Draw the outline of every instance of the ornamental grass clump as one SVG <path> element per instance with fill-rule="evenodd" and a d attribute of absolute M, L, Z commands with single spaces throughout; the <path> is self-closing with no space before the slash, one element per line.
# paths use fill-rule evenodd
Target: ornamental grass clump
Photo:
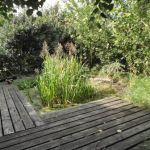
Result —
<path fill-rule="evenodd" d="M 43 106 L 53 107 L 58 104 L 61 105 L 65 106 L 68 104 L 77 103 L 81 103 L 87 99 L 93 96 L 94 92 L 93 88 L 89 85 L 84 69 L 83 65 L 82 65 L 73 57 L 67 57 L 63 58 L 59 56 L 55 55 L 51 56 L 46 56 L 44 61 L 43 64 L 43 68 L 42 72 L 37 78 L 37 84 L 38 90 L 40 94 Z"/>

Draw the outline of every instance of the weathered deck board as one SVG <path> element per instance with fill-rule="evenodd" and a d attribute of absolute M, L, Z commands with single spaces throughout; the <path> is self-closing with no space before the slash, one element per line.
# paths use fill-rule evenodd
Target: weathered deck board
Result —
<path fill-rule="evenodd" d="M 130 137 L 131 138 L 125 139 L 124 140 L 119 142 L 119 143 L 114 144 L 114 145 L 107 148 L 108 150 L 112 150 L 121 149 L 123 147 L 125 149 L 129 148 L 138 143 L 142 142 L 143 140 L 147 140 L 148 138 L 149 135 L 150 137 L 150 130 L 149 129 L 143 132 Z"/>
<path fill-rule="evenodd" d="M 33 122 L 32 116 L 38 122 L 41 126 L 28 129 L 24 131 L 20 131 L 0 138 L 0 149 L 3 150 L 49 150 L 47 149 L 56 150 L 105 150 L 125 150 L 129 149 L 134 150 L 140 150 L 141 144 L 142 143 L 150 138 L 150 111 L 135 106 L 127 102 L 123 101 L 118 98 L 114 97 L 107 98 L 78 106 L 77 106 L 56 112 L 53 112 L 46 115 L 43 118 L 46 123 L 43 125 L 39 122 L 43 122 L 38 118 L 34 117 L 35 111 L 32 115 L 32 107 L 27 108 L 25 107 L 29 104 L 23 99 L 23 95 L 13 86 L 3 90 L 7 98 L 7 104 L 10 103 L 11 97 L 7 96 L 9 95 L 21 102 L 21 103 Z M 13 106 L 8 105 L 9 111 L 14 109 L 15 101 Z M 146 148 L 141 150 L 149 150 Z M 13 120 L 13 117 L 10 118 Z"/>
<path fill-rule="evenodd" d="M 107 97 L 109 98 L 100 99 L 102 100 L 93 101 L 83 105 L 76 106 L 72 107 L 75 109 L 69 108 L 65 109 L 52 112 L 48 113 L 44 115 L 43 114 L 43 119 L 46 120 L 50 121 L 48 122 L 58 121 L 58 119 L 61 120 L 61 119 L 65 119 L 69 117 L 76 116 L 80 114 L 83 114 L 87 112 L 89 113 L 91 109 L 92 110 L 100 109 L 100 107 L 105 107 L 101 104 L 105 104 L 117 101 L 117 100 L 121 100 L 119 98 L 113 97 Z"/>
<path fill-rule="evenodd" d="M 24 124 L 23 124 L 22 120 L 21 120 L 18 112 L 12 99 L 8 91 L 8 88 L 4 87 L 3 90 L 5 95 L 5 99 L 8 105 L 8 110 L 9 108 L 10 115 L 12 119 L 12 121 L 14 125 L 15 131 L 18 131 L 25 130 Z"/>
<path fill-rule="evenodd" d="M 18 98 L 16 94 L 13 90 L 9 90 L 10 93 L 15 104 L 22 119 L 22 120 L 24 123 L 26 129 L 30 128 L 35 127 L 34 122 L 33 122 L 28 114 L 28 112 L 27 112 L 22 104 Z"/>
<path fill-rule="evenodd" d="M 0 137 L 4 135 L 7 135 L 16 132 L 24 130 L 35 127 L 43 124 L 43 122 L 41 119 L 41 124 L 38 122 L 39 120 L 40 122 L 40 118 L 35 112 L 35 111 L 26 105 L 24 104 L 28 103 L 27 101 L 16 88 L 12 88 L 15 86 L 9 85 L 5 85 L 1 84 L 0 87 Z M 18 95 L 20 95 L 20 98 L 18 98 Z M 24 103 L 21 102 L 24 101 Z M 36 120 L 38 120 L 37 123 Z"/>
<path fill-rule="evenodd" d="M 11 120 L 9 112 L 6 101 L 5 102 L 5 97 L 3 93 L 3 90 L 0 86 L 0 99 L 1 113 L 2 124 L 2 128 L 4 135 L 5 135 L 9 134 L 14 133 L 13 125 Z"/>
<path fill-rule="evenodd" d="M 33 109 L 32 105 L 28 102 L 26 97 L 24 96 L 26 95 L 24 95 L 20 92 L 16 86 L 13 86 L 10 88 L 14 89 L 15 92 L 19 99 L 22 103 L 23 105 L 26 109 L 29 114 L 29 115 L 35 123 L 37 127 L 38 126 L 45 124 L 43 122 L 35 110 Z"/>
<path fill-rule="evenodd" d="M 1 113 L 1 109 L 0 110 L 0 137 L 4 135 L 3 134 L 2 131 L 3 133 L 2 128 L 2 124 Z M 1 108 L 1 105 L 0 107 Z"/>

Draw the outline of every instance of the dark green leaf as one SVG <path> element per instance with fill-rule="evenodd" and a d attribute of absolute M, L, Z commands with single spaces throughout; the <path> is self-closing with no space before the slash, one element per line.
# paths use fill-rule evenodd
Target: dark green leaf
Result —
<path fill-rule="evenodd" d="M 13 14 L 9 14 L 8 17 L 11 18 L 13 17 Z"/>
<path fill-rule="evenodd" d="M 113 9 L 114 5 L 115 4 L 109 4 L 103 3 L 99 3 L 99 8 L 101 9 L 105 8 L 103 9 L 111 11 Z"/>
<path fill-rule="evenodd" d="M 101 16 L 104 18 L 107 18 L 106 14 L 102 13 L 101 12 Z"/>
<path fill-rule="evenodd" d="M 40 11 L 38 11 L 37 14 L 38 16 L 42 16 L 42 12 Z"/>
<path fill-rule="evenodd" d="M 12 12 L 17 13 L 17 10 L 15 9 L 12 10 L 14 11 Z"/>
<path fill-rule="evenodd" d="M 97 8 L 95 8 L 92 13 L 93 14 L 94 13 L 95 14 L 99 12 L 99 9 Z"/>
<path fill-rule="evenodd" d="M 90 19 L 90 21 L 94 21 L 95 17 L 93 16 L 91 16 Z"/>
<path fill-rule="evenodd" d="M 108 8 L 111 12 L 112 8 L 113 10 L 114 4 L 110 4 L 109 6 L 108 4 Z"/>
<path fill-rule="evenodd" d="M 100 23 L 96 23 L 96 26 L 99 28 L 101 28 L 101 24 Z"/>
<path fill-rule="evenodd" d="M 107 10 L 109 9 L 109 5 L 105 3 L 99 3 L 99 8 L 102 9 L 103 8 Z"/>
<path fill-rule="evenodd" d="M 112 4 L 112 0 L 103 0 L 106 2 L 110 4 L 111 2 Z"/>
<path fill-rule="evenodd" d="M 30 16 L 33 14 L 33 9 L 28 9 L 26 13 L 29 17 Z"/>
<path fill-rule="evenodd" d="M 100 1 L 101 0 L 96 0 L 96 3 L 95 1 L 94 5 L 98 5 Z"/>

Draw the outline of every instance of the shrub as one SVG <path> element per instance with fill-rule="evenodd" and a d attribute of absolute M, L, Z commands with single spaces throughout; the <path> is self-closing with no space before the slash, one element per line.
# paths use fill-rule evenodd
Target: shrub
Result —
<path fill-rule="evenodd" d="M 56 104 L 63 104 L 64 106 L 69 103 L 74 103 L 83 102 L 85 99 L 93 96 L 94 91 L 90 85 L 88 84 L 86 76 L 84 71 L 84 67 L 79 63 L 77 61 L 74 57 L 68 57 L 62 58 L 59 56 L 53 56 L 51 57 L 47 56 L 43 64 L 44 66 L 42 72 L 37 78 L 37 86 L 41 97 L 42 103 L 45 106 L 53 107 L 55 103 Z"/>
<path fill-rule="evenodd" d="M 133 102 L 138 104 L 143 105 L 147 107 L 150 107 L 150 77 L 131 77 L 130 80 L 126 95 L 127 98 Z"/>
<path fill-rule="evenodd" d="M 58 12 L 56 11 L 55 13 L 55 7 L 50 9 L 43 11 L 43 16 L 39 17 L 31 16 L 30 17 L 24 14 L 24 13 L 17 16 L 15 16 L 4 22 L 2 26 L 0 26 L 0 54 L 6 55 L 14 61 L 8 64 L 8 66 L 14 66 L 10 68 L 12 69 L 6 68 L 10 71 L 12 71 L 15 73 L 24 74 L 28 75 L 34 73 L 35 68 L 41 69 L 42 60 L 39 56 L 41 51 L 43 42 L 46 41 L 48 45 L 49 53 L 52 54 L 58 46 L 59 44 L 57 43 L 61 42 L 62 46 L 62 51 L 66 51 L 66 47 L 65 47 L 67 43 L 71 44 L 71 37 L 66 33 L 64 28 L 60 25 L 61 21 L 60 20 L 62 15 Z M 64 41 L 62 40 L 66 38 L 67 35 L 67 39 Z M 0 66 L 2 60 L 0 58 Z"/>
<path fill-rule="evenodd" d="M 102 75 L 103 74 L 107 74 L 109 76 L 113 76 L 113 77 L 117 76 L 122 72 L 124 71 L 124 65 L 123 65 L 118 62 L 114 62 L 114 63 L 106 65 L 103 66 L 101 70 Z"/>
<path fill-rule="evenodd" d="M 129 71 L 137 75 L 141 74 L 150 75 L 150 44 L 149 40 L 150 36 L 149 31 L 150 33 L 150 27 L 149 29 L 150 24 L 149 19 L 150 19 L 150 15 L 146 15 L 142 17 L 139 15 L 139 11 L 137 10 L 138 6 L 136 0 L 118 1 L 114 1 L 114 9 L 109 14 L 107 19 L 100 18 L 98 14 L 99 12 L 98 8 L 94 10 L 98 12 L 94 16 L 90 14 L 93 12 L 93 5 L 92 1 L 88 1 L 84 0 L 80 1 L 72 0 L 67 2 L 67 6 L 65 14 L 65 21 L 69 31 L 79 45 L 79 53 L 83 55 L 83 61 L 89 63 L 92 68 L 96 64 L 103 66 L 117 61 L 125 66 L 125 71 Z M 147 12 L 150 12 L 150 7 L 147 7 Z"/>

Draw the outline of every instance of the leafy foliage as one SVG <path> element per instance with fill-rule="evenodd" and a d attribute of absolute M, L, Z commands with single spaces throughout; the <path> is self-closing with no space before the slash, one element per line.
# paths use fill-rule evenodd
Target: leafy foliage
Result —
<path fill-rule="evenodd" d="M 109 13 L 109 19 L 102 18 L 96 13 L 93 20 L 91 17 L 91 12 L 93 8 L 93 3 L 89 3 L 86 1 L 82 1 L 82 3 L 77 3 L 73 0 L 68 3 L 68 9 L 65 16 L 66 22 L 69 29 L 70 34 L 74 37 L 79 44 L 80 49 L 80 53 L 83 53 L 84 62 L 88 62 L 90 60 L 91 64 L 95 65 L 95 61 L 102 66 L 109 64 L 113 64 L 114 62 L 118 62 L 126 67 L 124 67 L 124 71 L 129 71 L 135 74 L 143 73 L 148 75 L 150 72 L 150 54 L 149 47 L 150 49 L 149 40 L 149 15 L 150 7 L 146 8 L 147 15 L 142 17 L 139 9 L 139 3 L 135 0 L 131 1 L 128 0 L 124 1 L 117 1 L 113 2 L 114 8 Z M 142 3 L 140 6 L 143 6 Z M 96 2 L 99 3 L 99 1 Z"/>
<path fill-rule="evenodd" d="M 9 20 L 5 20 L 4 24 L 0 27 L 0 30 L 2 34 L 0 36 L 0 53 L 9 57 L 14 61 L 10 64 L 11 68 L 13 68 L 14 72 L 17 72 L 25 74 L 34 73 L 34 69 L 39 68 L 40 70 L 43 59 L 40 58 L 40 54 L 42 49 L 43 42 L 46 41 L 48 44 L 48 48 L 50 53 L 52 54 L 58 46 L 59 41 L 61 40 L 62 47 L 62 51 L 64 50 L 65 52 L 65 44 L 70 40 L 70 36 L 64 41 L 62 40 L 66 38 L 66 36 L 65 31 L 61 25 L 59 21 L 61 19 L 61 15 L 59 13 L 57 7 L 59 6 L 55 6 L 55 7 L 45 11 L 42 17 L 36 17 L 36 18 L 31 16 L 29 17 L 23 13 Z M 1 70 L 2 66 L 6 66 L 4 63 L 0 62 Z"/>
<path fill-rule="evenodd" d="M 98 19 L 96 19 L 91 22 L 90 21 L 91 12 L 93 8 L 93 4 L 86 1 L 85 1 L 81 3 L 75 3 L 77 2 L 73 0 L 70 2 L 68 2 L 67 8 L 68 8 L 66 12 L 65 13 L 65 22 L 71 36 L 75 38 L 75 39 L 78 44 L 79 49 L 78 50 L 79 54 L 82 55 L 82 59 L 84 63 L 86 63 L 91 67 L 95 65 L 96 64 L 100 64 L 106 63 L 108 59 L 106 57 L 104 50 L 107 51 L 109 51 L 111 47 L 111 44 L 109 44 L 111 40 L 111 38 L 109 38 L 111 33 L 110 30 L 106 30 L 106 26 L 105 28 L 106 23 L 105 20 L 100 20 L 99 15 L 95 16 Z M 105 58 L 105 63 L 104 61 Z"/>
<path fill-rule="evenodd" d="M 108 18 L 110 17 L 110 13 L 113 9 L 117 9 L 118 5 L 115 5 L 116 3 L 120 5 L 120 4 L 122 5 L 123 3 L 130 2 L 128 1 L 118 0 L 112 1 L 114 0 L 94 0 L 94 9 L 92 13 L 94 16 L 94 14 L 98 14 L 102 15 L 100 16 L 104 18 Z M 130 1 L 132 2 L 136 3 L 138 7 L 137 8 L 135 11 L 135 13 L 139 13 L 139 15 L 144 16 L 148 14 L 148 13 L 150 2 L 149 0 L 133 0 L 135 1 Z"/>
<path fill-rule="evenodd" d="M 100 17 L 107 18 L 108 16 L 108 12 L 112 11 L 114 7 L 114 4 L 113 0 L 95 0 L 94 6 L 95 4 L 94 9 L 92 13 L 93 15 L 95 14 L 99 14 L 102 16 Z"/>
<path fill-rule="evenodd" d="M 27 13 L 26 11 L 27 15 L 32 15 L 33 11 L 36 10 L 37 10 L 37 14 L 41 15 L 39 14 L 41 14 L 39 10 L 38 12 L 39 7 L 43 7 L 42 6 L 45 1 L 46 0 L 39 0 L 41 1 L 37 0 L 0 0 L 0 14 L 6 17 L 8 17 L 8 15 L 13 14 L 10 12 L 16 12 L 16 10 L 15 6 L 17 6 L 22 7 L 22 8 L 26 6 L 27 8 L 28 6 Z"/>
<path fill-rule="evenodd" d="M 127 4 L 122 5 L 122 7 L 117 11 L 123 11 L 119 13 L 118 13 L 117 17 L 112 23 L 112 29 L 114 38 L 114 42 L 116 47 L 115 49 L 116 49 L 115 53 L 122 55 L 122 59 L 126 60 L 126 65 L 130 72 L 132 72 L 135 74 L 143 73 L 145 74 L 149 74 L 150 72 L 150 52 L 149 50 L 150 46 L 149 39 L 148 41 L 150 35 L 149 34 L 150 31 L 148 25 L 149 27 L 149 19 L 150 15 L 142 18 L 141 17 L 137 12 L 134 11 L 136 10 L 138 5 L 136 5 L 135 1 L 127 1 Z"/>

